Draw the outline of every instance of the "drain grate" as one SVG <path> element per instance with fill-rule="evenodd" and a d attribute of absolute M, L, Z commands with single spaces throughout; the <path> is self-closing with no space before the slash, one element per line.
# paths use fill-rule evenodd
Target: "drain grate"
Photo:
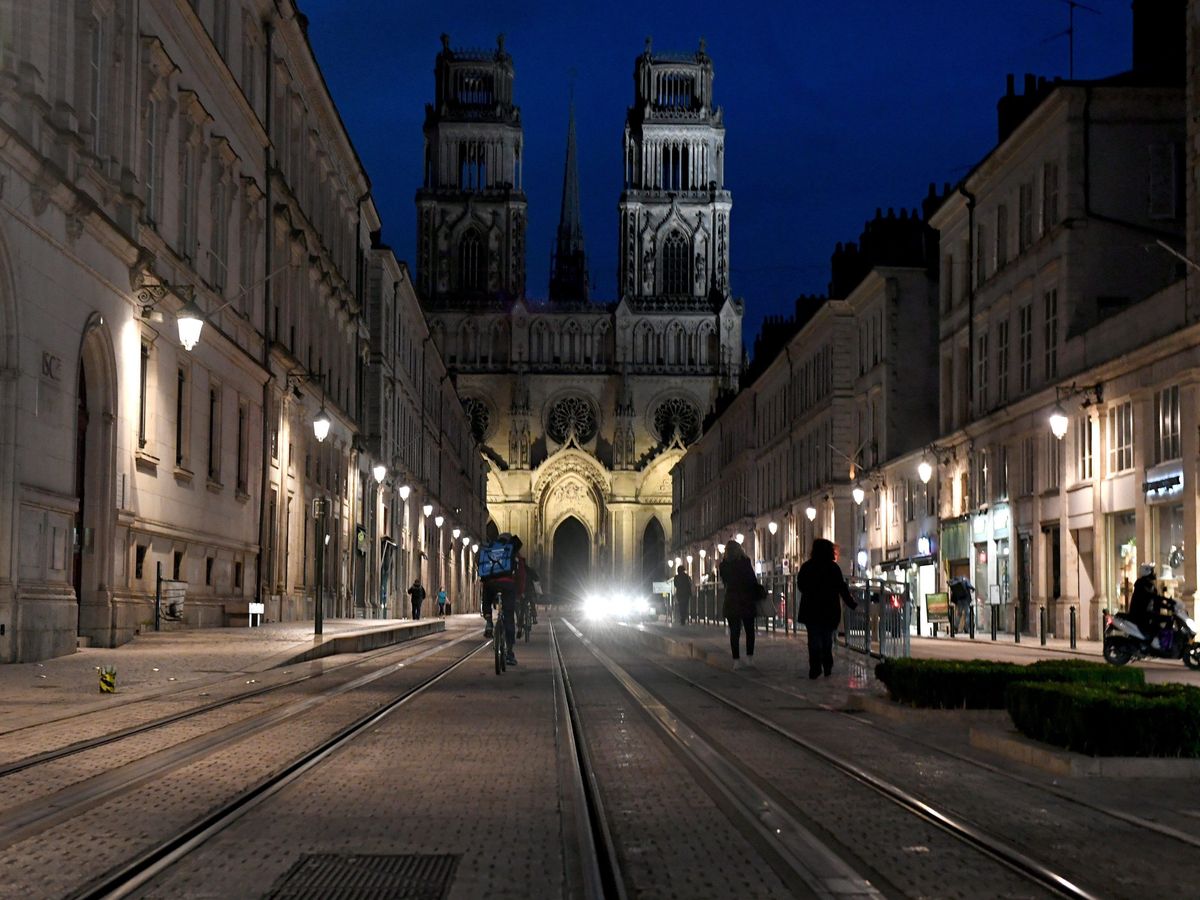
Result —
<path fill-rule="evenodd" d="M 461 856 L 448 854 L 357 855 L 353 854 L 305 854 L 276 883 L 263 900 L 384 900 L 444 900 Z"/>

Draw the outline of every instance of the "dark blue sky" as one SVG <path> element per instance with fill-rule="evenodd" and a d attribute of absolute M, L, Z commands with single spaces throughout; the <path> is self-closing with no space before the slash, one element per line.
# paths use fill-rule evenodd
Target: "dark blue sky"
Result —
<path fill-rule="evenodd" d="M 575 85 L 584 224 L 594 300 L 616 299 L 616 208 L 621 188 L 622 133 L 626 108 L 631 101 L 633 61 L 650 35 L 659 51 L 692 51 L 703 35 L 716 70 L 715 94 L 726 115 L 727 187 L 733 192 L 731 287 L 746 302 L 746 343 L 750 345 L 764 314 L 790 312 L 797 294 L 825 292 L 834 243 L 855 240 L 877 207 L 917 207 L 931 182 L 956 181 L 995 144 L 995 103 L 1004 90 L 1006 72 L 1067 76 L 1067 37 L 1068 6 L 1061 0 L 777 0 L 755 4 L 702 0 L 673 4 L 528 0 L 397 2 L 393 0 L 298 0 L 310 21 L 310 39 L 353 141 L 368 171 L 384 222 L 384 238 L 402 259 L 412 260 L 415 244 L 414 194 L 420 183 L 424 104 L 433 98 L 433 64 L 445 31 L 455 47 L 492 47 L 502 31 L 516 68 L 516 99 L 522 109 L 526 145 L 525 186 L 529 201 L 528 294 L 546 296 L 550 253 L 559 210 L 571 72 Z M 1088 0 L 1100 15 L 1076 11 L 1075 77 L 1101 77 L 1127 68 L 1132 54 L 1129 0 Z"/>

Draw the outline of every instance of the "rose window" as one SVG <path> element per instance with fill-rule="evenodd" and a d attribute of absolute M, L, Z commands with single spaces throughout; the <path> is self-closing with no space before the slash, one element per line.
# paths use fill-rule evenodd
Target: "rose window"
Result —
<path fill-rule="evenodd" d="M 591 440 L 597 432 L 597 422 L 596 413 L 590 402 L 581 397 L 566 397 L 554 403 L 549 412 L 547 424 L 547 433 L 556 443 L 565 444 L 573 437 L 576 442 L 582 444 Z"/>
<path fill-rule="evenodd" d="M 682 398 L 671 398 L 660 404 L 654 413 L 654 424 L 655 430 L 663 444 L 670 444 L 677 439 L 684 444 L 690 444 L 699 435 L 700 423 L 698 411 L 694 405 Z"/>
<path fill-rule="evenodd" d="M 481 399 L 468 397 L 462 400 L 462 405 L 468 420 L 471 431 L 477 442 L 482 443 L 487 432 L 490 420 L 490 413 L 486 404 Z"/>

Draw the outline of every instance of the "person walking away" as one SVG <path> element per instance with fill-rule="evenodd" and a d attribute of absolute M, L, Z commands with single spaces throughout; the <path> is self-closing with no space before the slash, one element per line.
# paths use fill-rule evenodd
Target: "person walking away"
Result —
<path fill-rule="evenodd" d="M 738 542 L 732 541 L 727 545 L 724 557 L 717 570 L 725 587 L 723 613 L 729 625 L 732 656 L 735 670 L 752 667 L 755 641 L 755 605 L 762 593 L 762 588 L 755 575 L 751 563 Z M 746 659 L 742 660 L 739 653 L 740 635 L 744 628 L 746 636 Z"/>
<path fill-rule="evenodd" d="M 445 617 L 446 613 L 448 600 L 444 588 L 438 590 L 438 593 L 436 599 L 437 608 L 439 617 Z"/>
<path fill-rule="evenodd" d="M 410 598 L 412 615 L 413 620 L 419 620 L 421 616 L 421 609 L 423 601 L 426 596 L 426 592 L 419 578 L 415 578 L 412 585 L 407 592 Z"/>
<path fill-rule="evenodd" d="M 677 572 L 673 580 L 674 584 L 676 608 L 678 624 L 682 626 L 688 624 L 690 603 L 693 595 L 693 585 L 691 579 L 686 573 L 685 567 L 681 565 L 677 568 Z"/>
<path fill-rule="evenodd" d="M 809 658 L 809 679 L 817 679 L 823 671 L 825 676 L 831 675 L 833 663 L 833 642 L 840 619 L 842 601 L 851 609 L 857 608 L 841 570 L 835 561 L 834 546 L 829 540 L 817 538 L 813 541 L 810 557 L 801 567 L 796 578 L 796 588 L 800 597 L 797 620 L 806 626 Z"/>

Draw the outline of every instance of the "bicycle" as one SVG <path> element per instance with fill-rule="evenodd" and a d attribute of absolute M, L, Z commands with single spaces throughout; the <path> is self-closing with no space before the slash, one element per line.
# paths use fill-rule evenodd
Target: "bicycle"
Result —
<path fill-rule="evenodd" d="M 505 671 L 508 649 L 504 631 L 504 617 L 502 596 L 498 592 L 494 608 L 493 643 L 495 662 L 495 672 L 498 676 Z"/>
<path fill-rule="evenodd" d="M 531 599 L 526 596 L 521 598 L 518 608 L 517 621 L 519 634 L 523 633 L 525 643 L 529 642 L 533 625 L 533 612 Z"/>

